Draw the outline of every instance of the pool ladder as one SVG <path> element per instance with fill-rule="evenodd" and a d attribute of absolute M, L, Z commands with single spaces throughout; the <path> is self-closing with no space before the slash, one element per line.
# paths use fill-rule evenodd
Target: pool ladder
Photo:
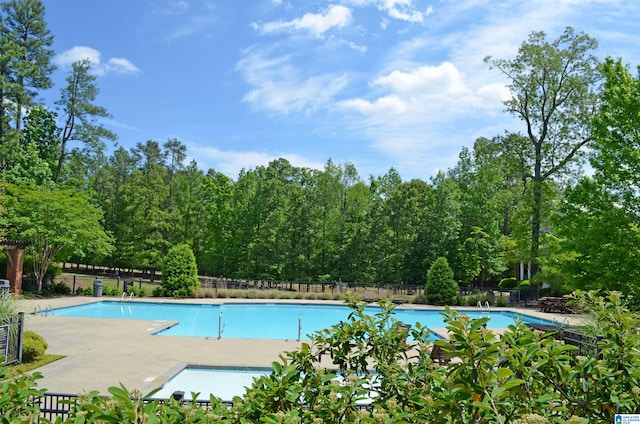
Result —
<path fill-rule="evenodd" d="M 43 310 L 39 303 L 34 308 L 34 315 L 36 316 L 40 315 L 41 316 L 48 316 L 49 313 L 52 312 L 52 308 L 50 304 L 45 306 L 45 309 Z"/>
<path fill-rule="evenodd" d="M 477 304 L 478 309 L 481 311 L 484 311 L 482 310 L 489 312 L 490 310 L 490 305 L 488 301 L 487 302 L 486 300 L 484 305 L 480 302 L 482 301 L 478 301 Z"/>
<path fill-rule="evenodd" d="M 127 300 L 126 297 L 126 292 L 123 292 L 121 298 L 121 303 Z M 130 293 L 128 300 L 129 304 L 131 302 L 132 298 L 134 295 L 133 291 L 132 293 Z"/>
<path fill-rule="evenodd" d="M 225 328 L 225 324 L 223 318 L 223 313 L 222 310 L 219 314 L 218 325 L 218 339 L 221 339 Z"/>
<path fill-rule="evenodd" d="M 223 318 L 223 313 L 222 310 L 219 314 L 218 323 L 218 339 L 221 339 L 225 329 L 226 325 Z M 302 325 L 302 315 L 298 315 L 298 326 L 297 341 L 301 341 Z"/>

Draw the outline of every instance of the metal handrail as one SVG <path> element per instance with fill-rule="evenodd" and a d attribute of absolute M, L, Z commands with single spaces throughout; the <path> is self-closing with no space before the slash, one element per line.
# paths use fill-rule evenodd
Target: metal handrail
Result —
<path fill-rule="evenodd" d="M 221 339 L 223 333 L 225 328 L 225 324 L 223 318 L 223 313 L 221 310 L 219 314 L 218 327 L 218 339 Z"/>

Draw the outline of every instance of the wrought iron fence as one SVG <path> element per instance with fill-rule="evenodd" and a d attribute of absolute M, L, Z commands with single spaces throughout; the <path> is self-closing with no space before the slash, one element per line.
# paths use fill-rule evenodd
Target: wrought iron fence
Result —
<path fill-rule="evenodd" d="M 599 345 L 603 339 L 602 336 L 593 336 L 585 334 L 570 328 L 562 328 L 557 334 L 557 339 L 563 341 L 567 345 L 577 346 L 577 349 L 569 352 L 570 355 L 574 357 L 579 356 L 594 357 L 600 359 L 601 355 L 601 351 Z"/>
<path fill-rule="evenodd" d="M 20 363 L 22 359 L 22 336 L 24 324 L 24 313 L 21 312 L 15 315 L 1 319 L 0 320 L 0 357 L 2 357 L 2 364 L 4 365 L 16 363 Z"/>
<path fill-rule="evenodd" d="M 77 398 L 77 395 L 72 394 L 48 393 L 44 393 L 43 396 L 36 399 L 35 403 L 39 408 L 41 417 L 53 422 L 58 418 L 65 420 L 68 416 L 71 409 Z"/>
<path fill-rule="evenodd" d="M 70 413 L 75 406 L 78 400 L 78 396 L 75 394 L 53 393 L 47 392 L 33 402 L 38 406 L 40 413 L 40 417 L 54 422 L 58 418 L 63 421 L 69 418 Z M 210 402 L 207 400 L 197 400 L 194 402 L 189 401 L 190 404 L 194 404 L 199 407 L 204 408 L 210 407 Z M 157 402 L 161 404 L 167 401 L 167 399 L 145 399 L 143 403 Z M 233 403 L 229 402 L 222 402 L 227 404 L 231 407 Z"/>
<path fill-rule="evenodd" d="M 48 392 L 35 400 L 34 404 L 38 406 L 40 411 L 40 417 L 53 422 L 57 419 L 63 421 L 69 418 L 70 414 L 78 399 L 78 395 L 72 394 L 52 393 Z M 200 408 L 210 408 L 211 404 L 209 400 L 198 400 L 194 401 L 183 401 L 190 405 L 194 405 Z M 169 400 L 167 399 L 150 399 L 143 400 L 144 403 L 156 402 L 161 405 Z M 175 392 L 172 397 L 177 400 L 182 400 L 184 392 Z M 367 404 L 359 404 L 355 407 L 359 409 L 366 409 L 370 406 Z M 233 402 L 228 401 L 221 402 L 229 408 L 233 408 Z"/>

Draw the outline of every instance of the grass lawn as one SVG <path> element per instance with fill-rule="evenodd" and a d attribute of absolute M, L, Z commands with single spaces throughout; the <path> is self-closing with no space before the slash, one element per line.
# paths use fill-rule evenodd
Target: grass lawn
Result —
<path fill-rule="evenodd" d="M 28 363 L 24 363 L 16 365 L 12 365 L 8 367 L 8 371 L 6 377 L 12 377 L 27 373 L 48 364 L 56 361 L 65 357 L 64 355 L 53 355 L 45 354 L 38 358 L 36 361 Z"/>

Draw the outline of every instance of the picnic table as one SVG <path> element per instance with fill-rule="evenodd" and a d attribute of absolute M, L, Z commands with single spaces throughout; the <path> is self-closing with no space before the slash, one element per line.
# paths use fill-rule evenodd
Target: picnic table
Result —
<path fill-rule="evenodd" d="M 568 298 L 560 297 L 543 297 L 538 300 L 538 303 L 542 312 L 555 312 L 564 313 L 568 312 L 567 303 L 569 300 Z"/>

